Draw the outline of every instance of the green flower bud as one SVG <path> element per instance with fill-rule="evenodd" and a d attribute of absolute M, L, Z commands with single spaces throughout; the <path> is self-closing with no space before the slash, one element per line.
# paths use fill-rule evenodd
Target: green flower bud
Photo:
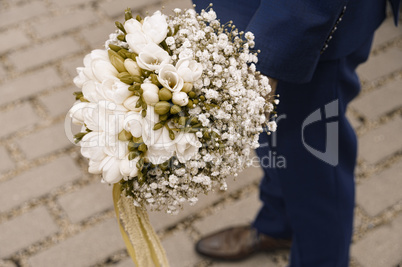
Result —
<path fill-rule="evenodd" d="M 161 101 L 156 104 L 155 105 L 155 113 L 160 114 L 158 115 L 163 115 L 169 112 L 170 108 L 170 104 L 166 101 Z"/>
<path fill-rule="evenodd" d="M 194 99 L 192 100 L 194 105 L 196 105 L 200 102 L 199 101 L 198 99 Z"/>
<path fill-rule="evenodd" d="M 125 19 L 126 21 L 132 18 L 133 18 L 132 13 L 130 8 L 127 8 L 125 11 Z"/>
<path fill-rule="evenodd" d="M 172 98 L 172 94 L 170 90 L 166 88 L 163 88 L 159 90 L 159 99 L 162 101 L 167 101 L 171 99 Z"/>
<path fill-rule="evenodd" d="M 118 21 L 115 22 L 116 27 L 126 34 L 126 31 L 123 25 Z"/>
<path fill-rule="evenodd" d="M 158 86 L 159 87 L 161 87 L 162 86 L 159 81 L 156 74 L 153 73 L 149 75 L 150 78 L 152 83 Z"/>
<path fill-rule="evenodd" d="M 110 49 L 108 51 L 109 58 L 111 63 L 120 73 L 122 72 L 126 72 L 126 68 L 124 66 L 124 58 L 119 55 L 119 54 L 114 51 Z"/>
<path fill-rule="evenodd" d="M 121 141 L 128 141 L 132 138 L 132 134 L 123 129 L 120 133 L 119 132 L 118 139 Z"/>
<path fill-rule="evenodd" d="M 164 123 L 160 122 L 158 123 L 156 123 L 153 128 L 153 130 L 157 130 L 162 128 L 164 125 Z"/>
<path fill-rule="evenodd" d="M 122 48 L 118 46 L 113 44 L 109 44 L 109 48 L 116 52 L 117 52 L 122 49 Z"/>
<path fill-rule="evenodd" d="M 136 158 L 141 155 L 141 152 L 137 150 L 135 151 L 131 151 L 128 156 L 128 159 L 131 160 L 135 159 Z"/>
<path fill-rule="evenodd" d="M 125 41 L 125 35 L 119 35 L 118 34 L 117 39 L 121 41 Z"/>
<path fill-rule="evenodd" d="M 171 130 L 169 130 L 169 136 L 171 140 L 175 140 L 175 135 L 173 131 Z"/>
<path fill-rule="evenodd" d="M 142 152 L 146 152 L 147 151 L 147 147 L 143 142 L 138 148 L 138 150 Z"/>
<path fill-rule="evenodd" d="M 136 18 L 137 21 L 141 22 L 142 21 L 142 17 L 139 15 L 137 15 Z"/>
<path fill-rule="evenodd" d="M 188 96 L 191 98 L 195 98 L 196 96 L 195 92 L 191 91 L 188 93 Z"/>
<path fill-rule="evenodd" d="M 144 110 L 142 110 L 141 114 L 143 115 L 141 116 L 145 118 L 147 113 L 147 112 L 144 108 Z"/>
<path fill-rule="evenodd" d="M 176 114 L 180 112 L 181 112 L 181 108 L 177 105 L 173 105 L 170 109 L 170 113 L 172 114 Z"/>
<path fill-rule="evenodd" d="M 127 84 L 132 85 L 134 83 L 134 79 L 132 75 L 127 72 L 122 72 L 117 75 L 117 78 L 121 79 L 119 80 Z"/>
<path fill-rule="evenodd" d="M 168 115 L 170 114 L 163 114 L 165 115 L 160 115 L 159 117 L 160 121 L 166 121 L 168 119 Z"/>
<path fill-rule="evenodd" d="M 190 99 L 188 101 L 187 107 L 192 108 L 194 107 L 193 101 Z"/>
<path fill-rule="evenodd" d="M 203 134 L 203 136 L 204 138 L 209 140 L 210 138 L 211 140 L 211 137 L 208 131 L 205 131 Z"/>
<path fill-rule="evenodd" d="M 193 84 L 191 83 L 185 82 L 181 91 L 187 93 L 188 93 L 192 90 L 193 86 Z"/>
<path fill-rule="evenodd" d="M 88 132 L 81 132 L 74 135 L 74 137 L 75 140 L 73 141 L 76 143 L 80 142 L 82 139 L 87 133 Z"/>
<path fill-rule="evenodd" d="M 206 100 L 205 96 L 202 95 L 198 98 L 202 101 L 205 101 Z"/>
<path fill-rule="evenodd" d="M 169 165 L 169 161 L 167 161 L 159 165 L 159 168 L 163 171 L 169 170 L 168 169 Z"/>
<path fill-rule="evenodd" d="M 143 80 L 140 76 L 134 75 L 133 78 L 134 82 L 138 83 L 142 83 L 143 81 Z"/>

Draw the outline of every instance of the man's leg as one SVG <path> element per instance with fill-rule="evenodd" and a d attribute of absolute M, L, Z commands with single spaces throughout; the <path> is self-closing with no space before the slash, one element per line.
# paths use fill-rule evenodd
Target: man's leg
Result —
<path fill-rule="evenodd" d="M 280 82 L 277 89 L 281 102 L 278 108 L 278 115 L 286 115 L 286 119 L 280 120 L 277 135 L 277 146 L 265 149 L 265 153 L 276 153 L 276 156 L 284 156 L 286 160 L 286 167 L 265 170 L 269 177 L 265 177 L 261 185 L 261 196 L 265 204 L 254 224 L 260 232 L 283 238 L 289 233 L 288 220 L 293 231 L 293 242 L 291 254 L 291 267 L 316 267 L 333 266 L 344 267 L 348 265 L 350 244 L 352 232 L 354 201 L 354 179 L 353 175 L 356 158 L 356 137 L 345 115 L 347 104 L 358 94 L 360 87 L 355 71 L 356 66 L 365 61 L 369 53 L 371 42 L 371 37 L 360 50 L 345 58 L 332 61 L 320 62 L 312 81 L 307 84 L 299 85 Z M 318 110 L 320 118 L 310 124 L 303 124 L 307 118 Z M 336 149 L 329 150 L 331 142 L 337 142 Z M 320 151 L 315 157 L 307 148 Z M 264 156 L 263 148 L 258 151 L 259 156 Z M 327 128 L 331 123 L 336 129 Z M 283 201 L 279 198 L 282 190 Z M 334 104 L 335 108 L 330 105 L 326 107 L 330 103 Z M 284 227 L 278 226 L 282 222 Z M 332 161 L 339 158 L 338 162 Z"/>

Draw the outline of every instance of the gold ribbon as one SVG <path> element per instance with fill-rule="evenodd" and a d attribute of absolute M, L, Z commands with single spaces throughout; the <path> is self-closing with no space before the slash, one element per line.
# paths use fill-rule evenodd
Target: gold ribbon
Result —
<path fill-rule="evenodd" d="M 164 250 L 158 237 L 150 223 L 148 215 L 146 211 L 140 207 L 134 206 L 133 199 L 122 195 L 122 191 L 120 183 L 115 183 L 113 189 L 113 199 L 116 215 L 120 230 L 128 252 L 136 267 L 170 267 Z"/>

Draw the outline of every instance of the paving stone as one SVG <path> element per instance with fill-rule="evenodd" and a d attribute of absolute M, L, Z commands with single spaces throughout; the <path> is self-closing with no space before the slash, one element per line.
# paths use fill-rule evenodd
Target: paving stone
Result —
<path fill-rule="evenodd" d="M 46 194 L 66 183 L 70 182 L 77 179 L 82 175 L 79 169 L 75 164 L 72 159 L 66 156 L 63 156 L 51 162 L 32 169 L 21 174 L 7 181 L 0 183 L 0 208 L 0 213 L 6 211 L 34 198 L 36 198 Z"/>
<path fill-rule="evenodd" d="M 6 136 L 14 132 L 28 127 L 33 125 L 39 121 L 38 117 L 35 113 L 32 107 L 29 103 L 25 103 L 17 108 L 0 113 L 0 125 L 3 125 L 0 128 L 0 137 Z"/>
<path fill-rule="evenodd" d="M 360 97 L 353 102 L 351 106 L 364 115 L 370 120 L 372 120 L 382 116 L 402 106 L 402 89 L 402 80 L 398 80 L 388 84 L 383 88 L 378 89 Z"/>
<path fill-rule="evenodd" d="M 195 228 L 199 230 L 203 235 L 216 231 L 229 226 L 238 225 L 242 225 L 251 223 L 257 214 L 261 206 L 261 204 L 258 198 L 258 193 L 256 192 L 251 194 L 245 198 L 234 202 L 226 206 L 219 210 L 214 214 L 206 217 L 198 221 L 194 224 Z"/>
<path fill-rule="evenodd" d="M 0 62 L 0 79 L 4 79 L 2 78 L 6 77 L 6 72 L 4 68 L 1 64 Z"/>
<path fill-rule="evenodd" d="M 62 7 L 70 7 L 75 5 L 79 5 L 86 4 L 93 2 L 97 2 L 97 1 L 79 0 L 71 0 L 67 1 L 63 0 L 54 0 L 51 2 L 54 2 L 57 6 Z"/>
<path fill-rule="evenodd" d="M 83 26 L 93 23 L 97 20 L 97 16 L 93 11 L 88 8 L 84 9 L 81 9 L 74 12 L 60 15 L 59 17 L 51 18 L 43 22 L 38 23 L 33 25 L 34 28 L 41 38 L 47 37 L 58 34 L 62 34 L 63 32 L 70 31 Z"/>
<path fill-rule="evenodd" d="M 59 202 L 65 211 L 67 212 L 68 216 L 73 223 L 77 223 L 100 212 L 113 208 L 112 187 L 105 184 L 100 183 L 100 180 L 98 183 L 92 184 L 83 188 L 78 191 L 63 196 L 59 198 Z"/>
<path fill-rule="evenodd" d="M 1 246 L 0 257 L 6 257 L 36 242 L 44 239 L 48 236 L 56 232 L 58 229 L 45 207 L 39 207 L 20 216 L 0 224 L 0 248 Z"/>
<path fill-rule="evenodd" d="M 352 246 L 352 256 L 363 266 L 395 266 L 402 261 L 402 215 L 399 215 L 391 224 L 382 226 L 368 233 L 367 235 Z"/>
<path fill-rule="evenodd" d="M 402 197 L 400 189 L 402 188 L 402 181 L 401 177 L 402 169 L 402 161 L 393 165 L 379 174 L 364 181 L 357 186 L 357 203 L 371 216 L 375 216 L 400 200 L 402 200 Z"/>
<path fill-rule="evenodd" d="M 359 156 L 371 164 L 375 164 L 398 151 L 402 148 L 402 140 L 401 136 L 402 128 L 402 118 L 397 118 L 383 125 L 378 128 L 371 131 L 362 136 L 359 140 Z"/>
<path fill-rule="evenodd" d="M 255 254 L 250 258 L 243 261 L 237 262 L 220 262 L 214 263 L 210 266 L 217 267 L 255 267 L 259 266 L 270 267 L 278 267 L 278 263 L 274 262 L 270 256 L 266 254 L 262 253 L 258 254 Z"/>
<path fill-rule="evenodd" d="M 84 56 L 78 56 L 67 60 L 63 60 L 62 65 L 67 72 L 71 79 L 71 82 L 73 82 L 73 78 L 77 76 L 77 73 L 76 68 L 78 67 L 82 67 L 84 66 L 83 61 Z M 74 88 L 76 88 L 75 86 Z"/>
<path fill-rule="evenodd" d="M 400 28 L 395 26 L 393 17 L 388 17 L 383 23 L 376 32 L 374 37 L 373 46 L 374 47 L 376 47 L 380 45 L 388 42 L 394 39 L 399 36 L 402 36 L 402 32 Z"/>
<path fill-rule="evenodd" d="M 29 261 L 31 267 L 54 267 L 56 262 L 58 267 L 73 267 L 90 266 L 94 264 L 116 252 L 125 248 L 116 219 L 111 218 L 92 227 L 54 246 L 31 257 Z"/>
<path fill-rule="evenodd" d="M 18 144 L 28 159 L 33 159 L 37 157 L 43 156 L 63 148 L 73 145 L 66 136 L 64 125 L 64 121 L 59 123 L 58 123 L 22 138 L 20 140 Z"/>
<path fill-rule="evenodd" d="M 0 12 L 0 28 L 14 24 L 20 23 L 21 22 L 38 16 L 46 14 L 48 11 L 43 2 L 28 2 L 27 4 L 16 6 L 6 11 Z"/>
<path fill-rule="evenodd" d="M 375 80 L 381 77 L 391 73 L 402 69 L 402 60 L 400 60 L 402 57 L 402 50 L 395 47 L 391 48 L 385 52 L 371 57 L 370 60 L 365 63 L 358 68 L 359 75 L 360 75 L 366 80 Z"/>
<path fill-rule="evenodd" d="M 97 24 L 95 27 L 89 28 L 87 28 L 82 31 L 82 35 L 94 49 L 96 48 L 103 49 L 104 47 L 105 42 L 109 37 L 110 34 L 115 32 L 116 28 L 113 22 L 109 21 L 107 21 L 101 24 Z"/>
<path fill-rule="evenodd" d="M 118 17 L 122 19 L 124 18 L 124 13 L 125 9 L 129 7 L 132 11 L 134 16 L 139 13 L 140 10 L 149 5 L 155 4 L 157 3 L 161 3 L 161 0 L 136 1 L 128 0 L 122 0 L 118 2 L 114 1 L 110 1 L 104 2 L 100 4 L 100 8 L 109 16 L 113 18 Z"/>
<path fill-rule="evenodd" d="M 131 258 L 127 258 L 121 261 L 117 264 L 115 265 L 111 265 L 114 267 L 134 267 L 135 265 L 132 260 Z"/>
<path fill-rule="evenodd" d="M 194 249 L 194 243 L 186 233 L 182 232 L 177 232 L 170 236 L 161 242 L 166 252 L 169 262 L 170 266 L 181 267 L 190 267 L 194 266 L 197 262 L 201 260 L 201 259 L 196 253 Z"/>
<path fill-rule="evenodd" d="M 5 267 L 17 267 L 17 266 L 14 262 L 10 261 L 1 260 L 0 258 L 0 266 Z"/>
<path fill-rule="evenodd" d="M 0 43 L 0 54 L 2 54 L 8 51 L 8 50 L 15 49 L 24 45 L 28 44 L 30 41 L 26 34 L 19 30 L 9 30 L 9 31 L 1 33 L 0 36 L 3 41 L 1 42 Z M 4 41 L 7 40 L 9 41 Z"/>
<path fill-rule="evenodd" d="M 13 101 L 20 99 L 22 100 L 27 98 L 43 90 L 62 85 L 62 81 L 56 71 L 52 68 L 44 68 L 46 69 L 39 70 L 26 75 L 21 76 L 24 78 L 19 78 L 12 80 L 0 85 L 1 96 L 0 101 L 0 105 Z"/>
<path fill-rule="evenodd" d="M 8 55 L 10 62 L 15 66 L 18 71 L 22 71 L 28 69 L 45 64 L 78 52 L 82 49 L 80 45 L 71 37 L 62 37 L 56 40 L 47 42 L 43 44 L 37 45 L 23 51 L 15 52 Z"/>
<path fill-rule="evenodd" d="M 14 162 L 11 160 L 9 155 L 7 151 L 4 147 L 0 147 L 0 160 L 1 158 L 0 165 L 0 173 L 2 173 L 11 169 L 15 166 Z"/>
<path fill-rule="evenodd" d="M 78 89 L 74 87 L 75 88 L 69 88 L 65 90 L 57 91 L 48 95 L 41 97 L 40 100 L 46 107 L 52 117 L 54 117 L 62 115 L 66 115 L 68 111 L 72 106 L 75 101 L 75 97 L 72 92 L 78 91 Z"/>

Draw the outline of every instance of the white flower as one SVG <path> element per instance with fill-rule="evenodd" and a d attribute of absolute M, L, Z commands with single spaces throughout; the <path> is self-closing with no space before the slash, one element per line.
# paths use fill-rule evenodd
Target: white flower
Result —
<path fill-rule="evenodd" d="M 170 36 L 166 38 L 166 44 L 170 46 L 174 44 L 175 44 L 175 39 L 171 36 Z"/>
<path fill-rule="evenodd" d="M 102 170 L 102 176 L 104 181 L 111 184 L 119 182 L 123 177 L 120 171 L 121 160 L 124 160 L 128 152 L 127 143 L 119 141 L 112 146 L 107 146 L 104 150 L 107 155 L 107 157 L 103 160 L 101 164 Z"/>
<path fill-rule="evenodd" d="M 127 71 L 132 75 L 137 76 L 141 76 L 141 70 L 138 65 L 134 60 L 128 58 L 124 61 L 124 65 Z"/>
<path fill-rule="evenodd" d="M 166 20 L 166 16 L 162 14 L 161 13 L 160 11 L 156 11 L 152 16 L 148 17 L 145 18 L 142 26 L 142 30 L 154 43 L 158 44 L 162 42 L 166 37 L 168 30 L 168 28 Z"/>
<path fill-rule="evenodd" d="M 158 139 L 162 133 L 161 129 L 157 130 L 153 130 L 154 125 L 159 122 L 159 115 L 155 113 L 154 108 L 153 106 L 147 106 L 147 113 L 145 118 L 143 118 L 142 123 L 142 137 L 144 142 L 148 147 L 155 143 Z"/>
<path fill-rule="evenodd" d="M 143 90 L 143 95 L 142 95 L 144 99 L 147 104 L 153 106 L 157 103 L 159 102 L 159 89 L 155 84 L 149 83 L 144 83 L 140 85 Z"/>
<path fill-rule="evenodd" d="M 188 95 L 184 92 L 174 92 L 172 98 L 172 102 L 177 105 L 182 106 L 186 106 L 188 104 L 189 100 Z"/>
<path fill-rule="evenodd" d="M 80 143 L 81 147 L 81 153 L 84 157 L 89 159 L 93 161 L 99 162 L 103 160 L 107 155 L 104 152 L 104 150 L 106 138 L 105 134 L 102 132 L 90 132 L 85 135 L 82 139 Z"/>
<path fill-rule="evenodd" d="M 150 43 L 152 43 L 152 40 L 146 35 L 141 31 L 138 30 L 131 33 L 128 33 L 126 36 L 126 40 L 130 48 L 137 54 L 138 54 L 143 51 L 146 46 Z"/>
<path fill-rule="evenodd" d="M 188 59 L 181 59 L 177 62 L 176 67 L 177 71 L 179 75 L 183 78 L 184 82 L 193 82 L 197 80 L 201 77 L 203 70 L 203 68 L 201 64 L 194 60 Z"/>
<path fill-rule="evenodd" d="M 191 133 L 187 133 L 181 132 L 177 135 L 175 139 L 176 143 L 176 151 L 177 157 L 181 163 L 184 163 L 189 160 L 198 153 L 199 148 L 198 147 L 198 140 L 195 134 Z"/>
<path fill-rule="evenodd" d="M 269 131 L 275 132 L 277 128 L 277 125 L 275 121 L 271 121 L 267 123 L 267 124 Z"/>
<path fill-rule="evenodd" d="M 156 164 L 161 164 L 165 162 L 171 158 L 173 156 L 176 149 L 175 142 L 169 138 L 169 131 L 164 127 L 158 130 L 156 130 L 161 132 L 159 136 L 152 145 L 148 146 L 147 156 L 151 163 Z"/>
<path fill-rule="evenodd" d="M 73 124 L 84 125 L 85 121 L 85 117 L 84 116 L 85 112 L 89 112 L 84 110 L 89 109 L 91 109 L 91 111 L 95 110 L 97 106 L 95 103 L 83 102 L 78 101 L 74 103 L 73 107 L 69 110 L 69 115 L 72 120 Z"/>
<path fill-rule="evenodd" d="M 131 96 L 124 101 L 123 106 L 127 108 L 129 110 L 139 112 L 142 110 L 142 107 L 136 108 L 136 105 L 139 98 L 139 96 Z"/>
<path fill-rule="evenodd" d="M 98 106 L 96 110 L 94 110 L 93 114 L 87 114 L 86 120 L 90 115 L 93 119 L 91 120 L 96 127 L 93 129 L 91 129 L 87 123 L 86 124 L 89 129 L 96 131 L 103 131 L 110 135 L 118 135 L 123 129 L 123 125 L 125 114 L 127 113 L 127 109 L 124 106 L 115 104 L 115 103 L 108 101 L 101 101 Z"/>
<path fill-rule="evenodd" d="M 171 59 L 168 53 L 159 46 L 154 43 L 150 43 L 145 46 L 136 58 L 138 66 L 143 69 L 152 71 L 159 70 L 165 65 L 169 63 Z"/>
<path fill-rule="evenodd" d="M 128 112 L 125 116 L 124 123 L 123 121 L 124 127 L 124 129 L 129 132 L 131 132 L 132 135 L 137 138 L 141 137 L 142 133 L 142 127 L 143 119 L 141 114 L 136 112 Z"/>
<path fill-rule="evenodd" d="M 111 100 L 113 102 L 117 104 L 123 104 L 124 101 L 134 93 L 128 90 L 129 86 L 128 84 L 124 83 L 117 79 L 109 79 L 103 81 L 102 84 L 103 93 L 107 100 Z"/>
<path fill-rule="evenodd" d="M 124 23 L 124 29 L 125 29 L 127 34 L 133 33 L 137 31 L 141 31 L 142 29 L 142 24 L 137 20 L 133 18 L 132 18 L 128 20 Z"/>
<path fill-rule="evenodd" d="M 135 158 L 136 159 L 130 160 L 129 161 L 128 156 L 126 156 L 120 163 L 120 171 L 123 176 L 130 177 L 136 177 L 138 173 L 138 169 L 136 166 L 137 162 L 139 161 L 139 157 Z"/>
<path fill-rule="evenodd" d="M 184 82 L 183 80 L 177 72 L 175 67 L 174 66 L 169 64 L 170 65 L 166 65 L 160 69 L 158 77 L 159 82 L 166 88 L 173 92 L 179 92 L 183 88 Z"/>

